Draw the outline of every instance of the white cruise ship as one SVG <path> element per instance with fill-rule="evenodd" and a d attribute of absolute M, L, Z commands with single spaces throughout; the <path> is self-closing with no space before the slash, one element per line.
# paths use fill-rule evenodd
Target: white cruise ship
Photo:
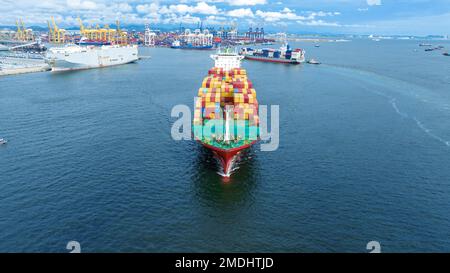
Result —
<path fill-rule="evenodd" d="M 46 60 L 52 68 L 52 71 L 71 70 L 103 67 L 124 64 L 134 62 L 138 60 L 138 49 L 137 45 L 129 45 L 125 46 L 115 45 L 91 46 L 67 45 L 63 47 L 54 47 L 49 49 L 46 54 Z"/>

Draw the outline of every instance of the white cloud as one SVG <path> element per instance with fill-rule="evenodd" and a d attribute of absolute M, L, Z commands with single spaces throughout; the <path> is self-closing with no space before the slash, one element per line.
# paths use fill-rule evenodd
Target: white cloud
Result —
<path fill-rule="evenodd" d="M 239 20 L 239 22 L 244 24 L 260 25 L 264 22 L 271 26 L 292 25 L 299 21 L 306 25 L 334 25 L 338 23 L 325 22 L 328 17 L 339 16 L 340 12 L 312 11 L 297 11 L 285 5 L 277 6 L 277 10 L 270 10 L 270 5 L 259 8 L 252 8 L 252 6 L 267 4 L 269 0 L 182 0 L 178 2 L 171 1 L 117 0 L 45 0 L 41 3 L 34 0 L 5 0 L 9 3 L 17 2 L 16 6 L 10 5 L 0 5 L 1 16 L 0 24 L 13 25 L 17 18 L 22 18 L 27 26 L 36 24 L 44 26 L 49 19 L 54 16 L 56 23 L 61 27 L 65 28 L 78 25 L 76 18 L 80 15 L 85 25 L 110 24 L 119 18 L 124 28 L 128 24 L 142 24 L 146 23 L 167 24 L 193 24 L 202 21 L 208 25 L 219 25 Z M 215 3 L 222 3 L 219 8 Z"/>
<path fill-rule="evenodd" d="M 298 21 L 296 22 L 302 25 L 313 26 L 327 26 L 340 27 L 341 25 L 335 22 L 326 22 L 322 20 L 313 20 L 309 21 Z"/>
<path fill-rule="evenodd" d="M 163 6 L 159 11 L 159 12 L 164 13 L 168 13 L 173 12 L 171 13 L 186 14 L 199 14 L 214 15 L 219 13 L 219 9 L 215 6 L 214 5 L 210 5 L 204 2 L 199 2 L 195 6 L 191 6 L 184 4 L 170 5 L 169 7 Z"/>
<path fill-rule="evenodd" d="M 159 5 L 155 3 L 150 3 L 152 4 L 141 4 L 136 6 L 136 11 L 139 13 L 153 13 L 158 12 L 159 8 Z"/>
<path fill-rule="evenodd" d="M 228 16 L 235 17 L 240 17 L 238 18 L 247 17 L 254 17 L 254 15 L 253 11 L 249 8 L 239 8 L 241 9 L 236 9 L 228 11 L 227 14 Z"/>
<path fill-rule="evenodd" d="M 219 11 L 216 6 L 212 5 L 208 5 L 208 4 L 204 2 L 199 2 L 201 3 L 197 3 L 197 5 L 193 8 L 192 12 L 194 13 L 205 14 L 218 14 L 219 12 Z"/>
<path fill-rule="evenodd" d="M 133 10 L 132 6 L 131 6 L 127 3 L 118 3 L 116 6 L 118 11 L 126 13 L 132 12 Z"/>
<path fill-rule="evenodd" d="M 160 6 L 156 3 L 146 4 L 140 4 L 136 6 L 136 11 L 141 14 L 155 13 L 164 14 L 169 14 L 173 13 L 180 14 L 201 14 L 212 15 L 219 14 L 220 10 L 216 6 L 207 4 L 206 2 L 198 2 L 195 6 L 191 6 L 186 4 L 176 4 L 168 6 L 164 5 L 165 6 Z"/>
<path fill-rule="evenodd" d="M 199 17 L 193 16 L 188 14 L 179 16 L 176 14 L 168 14 L 162 21 L 163 24 L 177 24 L 181 23 L 188 24 L 195 24 L 201 22 L 201 20 Z"/>
<path fill-rule="evenodd" d="M 305 20 L 306 18 L 307 17 L 296 15 L 295 13 L 291 12 L 281 12 L 265 11 L 257 10 L 256 13 L 257 16 L 268 22 L 276 22 L 282 20 Z"/>
<path fill-rule="evenodd" d="M 97 8 L 97 4 L 96 3 L 91 1 L 71 0 L 67 0 L 67 3 L 68 7 L 73 9 L 92 10 Z"/>
<path fill-rule="evenodd" d="M 262 5 L 267 4 L 267 0 L 226 0 L 227 3 L 232 6 L 247 6 Z"/>
<path fill-rule="evenodd" d="M 208 24 L 217 25 L 221 24 L 225 21 L 229 19 L 221 16 L 216 16 L 212 15 L 205 18 L 204 23 Z"/>
<path fill-rule="evenodd" d="M 370 6 L 380 5 L 382 4 L 381 1 L 382 0 L 367 0 L 367 4 Z"/>
<path fill-rule="evenodd" d="M 318 12 L 312 12 L 311 11 L 310 16 L 314 17 L 318 16 L 317 17 L 336 16 L 342 14 L 339 12 L 328 12 L 320 11 Z"/>
<path fill-rule="evenodd" d="M 338 12 L 326 12 L 322 11 L 314 12 L 305 12 L 304 15 L 298 15 L 292 10 L 288 8 L 284 8 L 283 10 L 279 11 L 267 11 L 257 10 L 255 15 L 268 22 L 278 22 L 284 20 L 293 20 L 308 21 L 312 21 L 319 17 L 328 17 L 337 16 L 341 14 Z"/>

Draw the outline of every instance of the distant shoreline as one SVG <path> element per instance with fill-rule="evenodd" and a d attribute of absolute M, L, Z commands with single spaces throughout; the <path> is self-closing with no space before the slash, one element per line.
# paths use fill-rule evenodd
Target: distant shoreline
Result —
<path fill-rule="evenodd" d="M 346 39 L 336 39 L 318 38 L 289 38 L 286 40 L 294 42 L 309 42 L 313 43 L 326 42 L 349 42 L 352 40 Z"/>

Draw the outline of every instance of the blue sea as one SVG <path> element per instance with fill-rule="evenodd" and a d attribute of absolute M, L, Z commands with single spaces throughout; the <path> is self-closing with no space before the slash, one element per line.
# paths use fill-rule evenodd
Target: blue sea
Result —
<path fill-rule="evenodd" d="M 193 107 L 193 100 L 202 81 L 213 64 L 207 51 L 188 51 L 159 48 L 141 48 L 139 54 L 152 56 L 133 64 L 100 69 L 59 73 L 39 73 L 0 77 L 0 138 L 9 139 L 8 144 L 0 146 L 0 252 L 68 252 L 65 245 L 71 240 L 79 241 L 82 252 L 367 252 L 366 246 L 369 241 L 379 241 L 382 252 L 450 252 L 450 57 L 443 56 L 441 51 L 426 52 L 413 40 L 354 40 L 347 42 L 322 43 L 319 49 L 312 43 L 292 43 L 293 47 L 304 47 L 308 58 L 315 58 L 323 63 L 317 66 L 307 64 L 296 66 L 244 61 L 243 66 L 254 84 L 260 105 L 280 105 L 280 142 L 277 151 L 263 152 L 257 144 L 243 155 L 229 181 L 218 175 L 219 167 L 212 154 L 193 141 L 173 141 L 170 129 L 176 118 L 171 117 L 171 109 L 179 103 Z M 450 41 L 435 42 L 450 49 Z"/>

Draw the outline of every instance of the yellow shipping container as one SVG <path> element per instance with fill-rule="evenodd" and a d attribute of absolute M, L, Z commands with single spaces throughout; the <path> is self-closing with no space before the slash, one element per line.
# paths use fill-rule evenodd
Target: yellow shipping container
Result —
<path fill-rule="evenodd" d="M 198 97 L 195 103 L 195 107 L 197 108 L 201 108 L 202 104 L 202 98 L 200 97 Z"/>

